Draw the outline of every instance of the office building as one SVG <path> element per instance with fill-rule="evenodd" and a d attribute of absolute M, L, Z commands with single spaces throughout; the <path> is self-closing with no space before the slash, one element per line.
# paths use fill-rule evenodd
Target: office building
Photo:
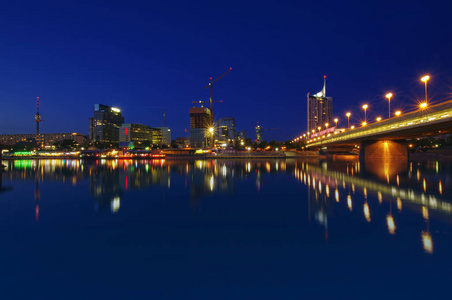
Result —
<path fill-rule="evenodd" d="M 93 142 L 114 143 L 119 143 L 119 129 L 124 122 L 124 117 L 121 115 L 121 111 L 117 108 L 99 104 L 94 105 L 94 117 L 90 119 L 90 138 Z"/>
<path fill-rule="evenodd" d="M 167 127 L 159 128 L 151 127 L 147 125 L 137 124 L 122 124 L 119 130 L 119 141 L 121 146 L 127 146 L 140 147 L 140 145 L 153 146 L 162 146 L 166 147 L 170 146 L 171 142 L 171 130 Z"/>
<path fill-rule="evenodd" d="M 217 139 L 219 144 L 225 144 L 229 145 L 234 143 L 237 138 L 237 136 L 235 124 L 235 119 L 231 117 L 225 117 L 227 118 L 222 118 L 218 120 L 218 132 Z"/>
<path fill-rule="evenodd" d="M 61 142 L 65 140 L 73 140 L 76 144 L 81 145 L 84 143 L 84 138 L 82 133 L 40 133 L 39 136 L 41 143 L 42 147 L 48 147 L 52 146 L 57 142 Z M 0 136 L 0 144 L 9 145 L 14 145 L 20 143 L 27 144 L 31 143 L 36 145 L 36 134 L 5 134 Z"/>
<path fill-rule="evenodd" d="M 325 129 L 325 123 L 332 127 L 333 123 L 333 101 L 332 97 L 326 97 L 326 76 L 324 76 L 324 85 L 322 90 L 318 93 L 313 95 L 307 94 L 307 128 L 308 132 L 318 131 L 318 128 Z"/>

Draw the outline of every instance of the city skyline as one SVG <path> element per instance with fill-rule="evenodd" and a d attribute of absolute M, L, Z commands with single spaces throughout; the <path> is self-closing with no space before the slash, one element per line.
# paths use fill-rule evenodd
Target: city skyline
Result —
<path fill-rule="evenodd" d="M 351 122 L 357 123 L 365 117 L 361 105 L 368 104 L 367 119 L 387 113 L 386 93 L 392 91 L 391 108 L 408 109 L 424 96 L 424 87 L 419 77 L 430 73 L 429 98 L 436 102 L 449 99 L 452 91 L 452 61 L 450 57 L 452 42 L 443 38 L 448 25 L 447 13 L 451 8 L 449 3 L 427 4 L 422 2 L 409 4 L 348 2 L 344 4 L 329 2 L 302 4 L 295 2 L 281 4 L 269 1 L 257 6 L 251 2 L 240 6 L 228 3 L 191 4 L 174 2 L 157 4 L 112 2 L 107 5 L 59 3 L 45 6 L 34 3 L 12 3 L 2 9 L 0 31 L 5 38 L 0 53 L 3 79 L 0 83 L 0 98 L 2 102 L 0 134 L 33 133 L 35 129 L 36 97 L 40 97 L 40 132 L 80 132 L 88 135 L 88 121 L 94 104 L 102 103 L 120 108 L 127 122 L 160 126 L 166 109 L 165 126 L 171 128 L 173 139 L 189 136 L 184 130 L 190 127 L 189 109 L 193 100 L 209 101 L 209 90 L 204 88 L 211 77 L 216 78 L 232 67 L 232 71 L 213 87 L 213 100 L 224 100 L 214 104 L 215 120 L 230 116 L 236 119 L 236 126 L 253 139 L 257 122 L 265 128 L 281 128 L 266 133 L 266 140 L 290 140 L 306 131 L 306 92 L 316 92 L 325 74 L 328 78 L 328 93 L 334 97 L 334 117 L 339 118 L 339 127 L 346 127 L 345 111 L 352 111 Z M 344 19 L 343 15 L 354 16 Z"/>

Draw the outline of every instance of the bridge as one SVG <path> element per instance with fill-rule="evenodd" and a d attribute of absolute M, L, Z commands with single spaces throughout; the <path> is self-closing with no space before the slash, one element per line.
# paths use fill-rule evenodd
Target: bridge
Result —
<path fill-rule="evenodd" d="M 306 148 L 311 149 L 329 149 L 333 151 L 335 148 L 356 147 L 359 145 L 360 151 L 360 158 L 364 160 L 378 158 L 384 158 L 403 159 L 408 158 L 408 144 L 406 139 L 447 134 L 452 133 L 452 100 L 431 106 L 426 109 L 422 109 L 408 113 L 398 117 L 394 117 L 353 129 L 349 129 L 342 132 L 318 133 L 317 136 L 307 141 Z"/>

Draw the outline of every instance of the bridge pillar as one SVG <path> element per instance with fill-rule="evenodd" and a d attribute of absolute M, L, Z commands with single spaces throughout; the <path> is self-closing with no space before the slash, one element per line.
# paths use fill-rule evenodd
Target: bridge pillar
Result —
<path fill-rule="evenodd" d="M 359 157 L 360 162 L 366 171 L 374 174 L 381 178 L 388 178 L 395 174 L 407 170 L 409 154 L 408 147 L 408 142 L 405 140 L 377 140 L 375 141 L 365 141 L 361 142 Z"/>

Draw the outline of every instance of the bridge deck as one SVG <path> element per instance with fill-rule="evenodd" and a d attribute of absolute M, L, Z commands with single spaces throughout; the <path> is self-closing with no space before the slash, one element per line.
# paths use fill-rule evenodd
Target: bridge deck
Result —
<path fill-rule="evenodd" d="M 424 110 L 420 110 L 403 115 L 399 117 L 394 117 L 386 120 L 336 134 L 321 137 L 307 143 L 306 147 L 320 147 L 332 145 L 351 145 L 359 143 L 364 140 L 387 140 L 404 139 L 445 134 L 452 133 L 452 100 L 436 105 Z"/>

